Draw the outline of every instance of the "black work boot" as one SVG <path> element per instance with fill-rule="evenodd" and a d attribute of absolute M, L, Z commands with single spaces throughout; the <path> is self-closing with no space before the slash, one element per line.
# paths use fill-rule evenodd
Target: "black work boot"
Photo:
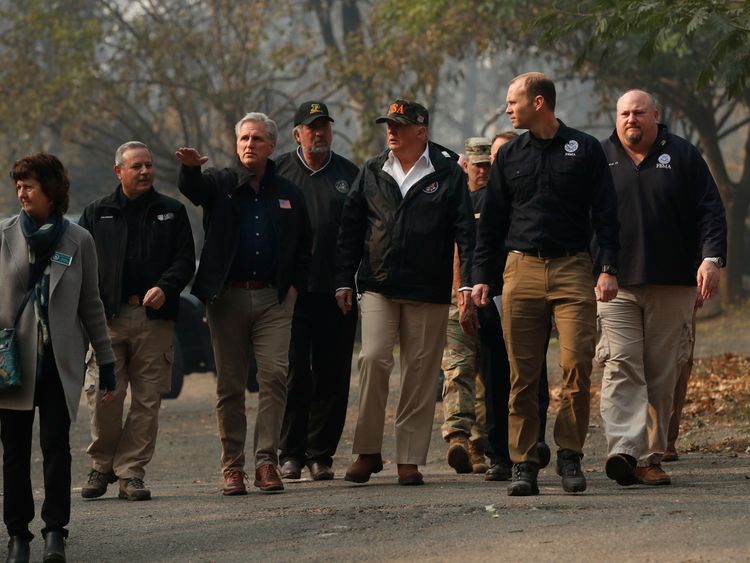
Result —
<path fill-rule="evenodd" d="M 22 536 L 15 535 L 10 537 L 8 544 L 8 555 L 6 561 L 8 563 L 28 563 L 30 559 L 30 541 Z"/>
<path fill-rule="evenodd" d="M 43 558 L 43 563 L 66 562 L 65 547 L 65 540 L 62 531 L 48 531 L 45 536 L 45 546 Z"/>
<path fill-rule="evenodd" d="M 581 492 L 585 491 L 587 486 L 585 477 L 582 472 L 580 462 L 582 455 L 571 450 L 566 449 L 558 450 L 556 469 L 557 474 L 562 477 L 562 486 L 564 491 L 572 493 Z"/>
<path fill-rule="evenodd" d="M 513 471 L 512 480 L 507 490 L 509 496 L 524 496 L 539 495 L 539 490 L 537 482 L 537 477 L 539 468 L 534 462 L 523 462 L 518 464 L 513 464 Z"/>

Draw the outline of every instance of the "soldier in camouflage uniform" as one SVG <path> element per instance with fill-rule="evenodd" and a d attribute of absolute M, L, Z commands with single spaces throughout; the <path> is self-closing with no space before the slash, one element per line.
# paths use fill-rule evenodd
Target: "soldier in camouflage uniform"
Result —
<path fill-rule="evenodd" d="M 443 438 L 449 443 L 447 462 L 459 473 L 485 473 L 488 468 L 484 453 L 487 444 L 485 398 L 485 391 L 479 368 L 476 313 L 470 300 L 463 303 L 463 293 L 457 290 L 458 278 L 456 272 L 447 328 L 447 343 L 443 354 L 442 367 L 445 377 L 443 389 L 443 404 L 445 421 L 442 427 Z M 489 179 L 491 139 L 473 137 L 466 140 L 463 166 L 468 178 L 469 190 L 473 192 L 486 185 Z"/>

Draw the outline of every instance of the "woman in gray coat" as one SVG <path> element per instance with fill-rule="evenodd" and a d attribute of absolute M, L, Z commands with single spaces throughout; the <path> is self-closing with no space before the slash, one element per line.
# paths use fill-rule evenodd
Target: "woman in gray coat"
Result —
<path fill-rule="evenodd" d="M 95 245 L 88 232 L 63 218 L 68 206 L 69 179 L 63 166 L 54 155 L 38 153 L 18 160 L 11 171 L 21 209 L 19 215 L 0 223 L 0 328 L 12 327 L 18 310 L 28 292 L 30 297 L 17 326 L 20 350 L 22 386 L 0 391 L 0 431 L 3 447 L 3 517 L 10 537 L 8 561 L 28 561 L 32 535 L 28 527 L 34 515 L 30 470 L 32 431 L 35 408 L 39 409 L 45 495 L 41 513 L 45 526 L 42 532 L 45 539 L 44 561 L 65 561 L 64 546 L 70 514 L 71 464 L 69 433 L 71 421 L 75 420 L 84 378 L 86 337 L 92 342 L 99 364 L 101 400 L 107 400 L 115 386 L 114 369 L 115 358 L 108 337 L 103 306 L 99 296 Z"/>

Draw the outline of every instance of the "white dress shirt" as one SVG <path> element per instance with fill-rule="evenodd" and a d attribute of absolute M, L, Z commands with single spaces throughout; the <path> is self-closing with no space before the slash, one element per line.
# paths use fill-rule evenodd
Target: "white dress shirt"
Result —
<path fill-rule="evenodd" d="M 409 171 L 404 171 L 400 161 L 390 150 L 388 156 L 382 168 L 383 171 L 392 176 L 399 186 L 402 196 L 405 197 L 411 187 L 427 175 L 436 171 L 429 158 L 429 145 L 427 145 L 424 151 Z"/>

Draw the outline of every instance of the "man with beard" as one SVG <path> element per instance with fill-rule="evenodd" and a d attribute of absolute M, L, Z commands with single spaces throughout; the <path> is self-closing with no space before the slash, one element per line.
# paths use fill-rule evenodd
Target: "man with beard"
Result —
<path fill-rule="evenodd" d="M 333 134 L 328 106 L 320 101 L 308 101 L 301 104 L 295 113 L 293 136 L 298 145 L 296 150 L 280 156 L 277 161 L 277 173 L 299 187 L 303 194 L 310 217 L 313 236 L 311 271 L 306 288 L 300 288 L 293 315 L 287 400 L 280 445 L 281 477 L 291 479 L 300 479 L 302 466 L 307 466 L 313 480 L 329 480 L 333 478 L 333 458 L 344 427 L 348 400 L 352 353 L 358 316 L 355 303 L 352 313 L 344 315 L 338 307 L 335 298 L 334 274 L 336 242 L 344 200 L 358 172 L 356 165 L 331 150 Z"/>
<path fill-rule="evenodd" d="M 705 162 L 696 148 L 684 139 L 668 132 L 666 126 L 659 123 L 659 113 L 651 95 L 641 90 L 630 90 L 617 101 L 616 130 L 603 144 L 617 193 L 619 215 L 621 219 L 619 279 L 620 290 L 616 298 L 598 305 L 600 329 L 597 357 L 604 365 L 601 396 L 601 412 L 608 444 L 607 475 L 619 484 L 669 485 L 671 480 L 661 467 L 662 457 L 668 445 L 668 429 L 678 375 L 691 356 L 693 310 L 713 295 L 717 288 L 726 254 L 726 228 L 725 213 L 717 187 Z"/>

